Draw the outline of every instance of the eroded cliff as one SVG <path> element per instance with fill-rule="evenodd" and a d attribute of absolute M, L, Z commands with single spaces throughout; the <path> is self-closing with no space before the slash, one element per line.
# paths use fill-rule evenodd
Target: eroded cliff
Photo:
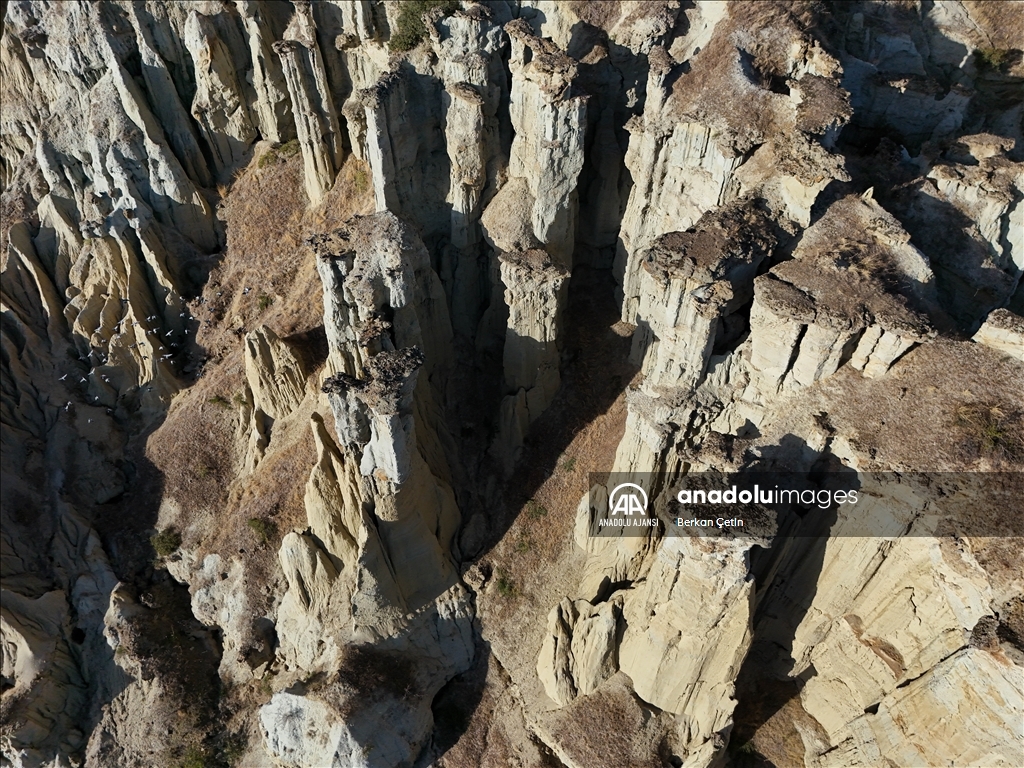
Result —
<path fill-rule="evenodd" d="M 3 3 L 1 163 L 2 223 L 2 764 L 16 766 L 562 766 L 879 765 L 1018 765 L 1024 762 L 1024 589 L 1018 509 L 1004 528 L 937 529 L 934 511 L 957 500 L 962 483 L 871 485 L 872 472 L 1010 473 L 1024 471 L 1024 235 L 1024 63 L 1012 31 L 1024 22 L 1020 3 L 821 3 L 525 0 L 401 3 L 390 0 L 199 0 L 192 2 Z M 857 513 L 885 523 L 867 537 L 858 516 L 780 518 L 755 537 L 591 536 L 588 524 L 612 491 L 590 472 L 658 476 L 657 496 L 689 474 L 749 471 L 854 472 L 872 500 Z"/>

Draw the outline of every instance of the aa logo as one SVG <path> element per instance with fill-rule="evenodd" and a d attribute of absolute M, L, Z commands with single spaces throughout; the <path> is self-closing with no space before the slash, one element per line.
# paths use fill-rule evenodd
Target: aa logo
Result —
<path fill-rule="evenodd" d="M 609 508 L 612 516 L 632 516 L 636 514 L 645 517 L 648 500 L 646 493 L 640 486 L 633 483 L 624 483 L 615 487 L 609 495 Z"/>

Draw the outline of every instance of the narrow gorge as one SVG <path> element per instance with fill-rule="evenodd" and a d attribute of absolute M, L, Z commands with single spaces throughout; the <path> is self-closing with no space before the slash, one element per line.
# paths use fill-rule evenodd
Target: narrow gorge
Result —
<path fill-rule="evenodd" d="M 1024 3 L 959 0 L 94 0 L 2 0 L 0 50 L 0 387 L 1 766 L 13 768 L 506 768 L 1024 766 Z M 671 523 L 681 482 L 746 474 L 854 483 L 859 503 L 775 513 L 750 531 L 687 536 Z M 660 516 L 649 529 L 594 532 L 628 478 Z"/>

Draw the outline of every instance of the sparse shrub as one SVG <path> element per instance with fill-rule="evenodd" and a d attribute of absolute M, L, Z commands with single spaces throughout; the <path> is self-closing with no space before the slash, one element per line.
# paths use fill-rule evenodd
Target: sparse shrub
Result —
<path fill-rule="evenodd" d="M 435 8 L 441 9 L 445 15 L 450 14 L 459 8 L 458 0 L 407 0 L 402 3 L 396 23 L 396 27 L 389 42 L 389 46 L 392 51 L 403 52 L 415 48 L 427 35 L 427 30 L 423 22 L 422 17 L 425 13 Z"/>
<path fill-rule="evenodd" d="M 985 69 L 998 70 L 1005 64 L 1009 63 L 1012 57 L 1012 51 L 1007 49 L 1000 49 L 989 47 L 981 48 L 976 51 L 976 57 L 981 68 Z"/>
<path fill-rule="evenodd" d="M 178 550 L 182 542 L 181 535 L 173 528 L 167 528 L 162 531 L 157 532 L 150 540 L 152 546 L 157 555 L 162 558 L 168 557 Z"/>
<path fill-rule="evenodd" d="M 243 393 L 238 392 L 233 395 L 233 400 L 235 404 L 241 407 L 247 405 L 247 399 Z"/>
<path fill-rule="evenodd" d="M 576 460 L 573 456 L 563 461 L 561 467 L 564 472 L 571 472 L 575 469 Z"/>
<path fill-rule="evenodd" d="M 273 298 L 266 294 L 260 294 L 258 298 L 258 306 L 260 311 L 264 311 L 268 309 L 273 303 Z"/>
<path fill-rule="evenodd" d="M 266 544 L 273 538 L 276 533 L 276 526 L 273 521 L 262 518 L 253 517 L 248 519 L 247 523 L 249 527 L 254 533 L 261 543 Z"/>
<path fill-rule="evenodd" d="M 258 688 L 262 695 L 269 699 L 273 696 L 273 688 L 272 683 L 275 673 L 267 671 L 259 681 Z"/>
<path fill-rule="evenodd" d="M 997 405 L 975 404 L 962 404 L 957 408 L 955 420 L 956 425 L 964 436 L 967 446 L 973 453 L 986 457 L 998 457 L 1016 461 L 1024 457 L 1024 420 L 1020 413 L 1008 413 Z"/>
<path fill-rule="evenodd" d="M 277 147 L 271 147 L 261 156 L 257 164 L 258 169 L 262 169 L 277 164 L 280 160 L 289 158 L 297 154 L 300 150 L 300 146 L 296 138 L 289 141 Z"/>
<path fill-rule="evenodd" d="M 208 400 L 209 403 L 225 408 L 230 407 L 230 402 L 227 398 L 219 394 L 211 396 Z"/>
<path fill-rule="evenodd" d="M 369 178 L 367 172 L 361 169 L 356 169 L 353 175 L 353 187 L 358 194 L 362 194 L 369 188 Z"/>
<path fill-rule="evenodd" d="M 524 535 L 516 541 L 515 551 L 520 554 L 525 554 L 532 550 L 533 546 L 529 537 Z"/>
<path fill-rule="evenodd" d="M 350 645 L 343 649 L 337 674 L 317 681 L 308 689 L 308 694 L 325 703 L 345 717 L 351 714 L 356 707 L 364 706 L 368 702 L 379 702 L 386 698 L 405 699 L 416 696 L 420 691 L 416 665 L 407 655 L 399 651 L 383 649 L 373 645 Z"/>
<path fill-rule="evenodd" d="M 246 751 L 247 741 L 243 733 L 230 734 L 226 739 L 223 746 L 220 751 L 222 760 L 229 766 L 233 767 L 239 764 Z"/>
<path fill-rule="evenodd" d="M 212 474 L 212 469 L 207 465 L 203 463 L 198 463 L 195 467 L 194 471 L 196 476 L 201 479 L 204 479 L 208 477 Z"/>
<path fill-rule="evenodd" d="M 269 166 L 276 164 L 278 160 L 278 153 L 272 148 L 264 152 L 257 164 L 258 169 L 263 169 Z"/>
<path fill-rule="evenodd" d="M 548 510 L 542 505 L 534 499 L 530 499 L 526 505 L 526 510 L 527 514 L 530 519 L 539 519 L 547 516 Z"/>
<path fill-rule="evenodd" d="M 181 761 L 177 764 L 178 768 L 206 768 L 207 764 L 205 750 L 199 747 L 192 746 L 186 749 L 184 756 Z"/>
<path fill-rule="evenodd" d="M 501 571 L 497 573 L 495 585 L 499 595 L 505 598 L 509 598 L 514 596 L 516 589 L 514 583 L 508 575 Z"/>

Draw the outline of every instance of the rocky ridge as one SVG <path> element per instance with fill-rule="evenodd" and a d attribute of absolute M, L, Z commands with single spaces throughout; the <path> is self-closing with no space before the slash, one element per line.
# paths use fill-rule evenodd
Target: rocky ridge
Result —
<path fill-rule="evenodd" d="M 585 522 L 610 488 L 588 488 L 587 472 L 660 473 L 667 482 L 704 470 L 1021 471 L 1023 188 L 1019 50 L 1005 32 L 1020 20 L 1020 3 L 851 3 L 829 12 L 815 3 L 473 1 L 425 10 L 421 44 L 397 53 L 402 4 L 361 0 L 63 4 L 15 0 L 3 5 L 0 177 L 3 183 L 3 617 L 2 761 L 17 766 L 178 764 L 299 765 L 739 765 L 751 750 L 782 764 L 1020 764 L 1024 700 L 1021 559 L 1014 539 L 895 534 L 925 524 L 936 499 L 927 488 L 881 488 L 874 510 L 900 499 L 891 539 L 849 537 L 854 521 L 779 520 L 800 536 L 590 538 Z M 593 393 L 571 390 L 593 366 L 603 382 Z M 759 711 L 756 690 L 780 697 L 775 712 Z M 978 700 L 969 728 L 956 714 Z"/>

